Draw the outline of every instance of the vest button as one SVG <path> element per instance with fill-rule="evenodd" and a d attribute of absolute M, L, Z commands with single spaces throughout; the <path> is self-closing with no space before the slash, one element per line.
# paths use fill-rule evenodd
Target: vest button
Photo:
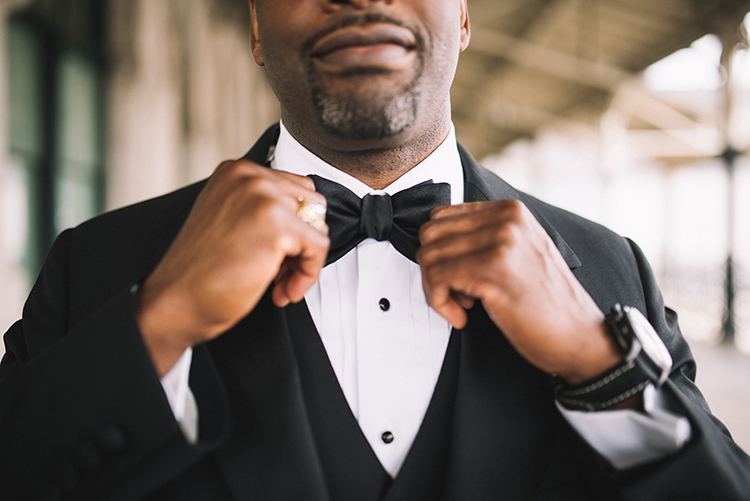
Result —
<path fill-rule="evenodd" d="M 382 439 L 384 443 L 388 444 L 392 443 L 394 439 L 394 435 L 391 432 L 387 431 L 382 434 Z"/>
<path fill-rule="evenodd" d="M 390 308 L 390 303 L 388 299 L 384 298 L 381 298 L 379 302 L 380 309 L 385 312 L 389 310 Z"/>

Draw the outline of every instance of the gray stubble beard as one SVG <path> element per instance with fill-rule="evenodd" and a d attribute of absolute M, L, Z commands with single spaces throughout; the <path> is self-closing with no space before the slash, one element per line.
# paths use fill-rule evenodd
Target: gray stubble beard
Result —
<path fill-rule="evenodd" d="M 419 95 L 417 84 L 421 75 L 418 74 L 414 81 L 394 94 L 381 93 L 371 96 L 364 96 L 351 89 L 343 92 L 326 92 L 320 79 L 313 79 L 313 100 L 322 125 L 329 132 L 348 139 L 368 139 L 392 137 L 401 133 L 413 124 L 416 118 Z"/>

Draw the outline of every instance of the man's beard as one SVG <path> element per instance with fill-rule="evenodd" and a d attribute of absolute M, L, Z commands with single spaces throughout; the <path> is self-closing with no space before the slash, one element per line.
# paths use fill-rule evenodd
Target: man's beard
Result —
<path fill-rule="evenodd" d="M 364 15 L 351 15 L 315 34 L 306 41 L 302 49 L 302 59 L 309 61 L 306 71 L 311 88 L 313 103 L 320 122 L 326 131 L 347 139 L 375 139 L 395 136 L 403 132 L 413 124 L 416 119 L 419 95 L 419 84 L 424 68 L 424 40 L 418 30 L 399 21 L 381 14 L 371 14 Z M 390 71 L 377 68 L 356 68 L 334 76 L 322 76 L 317 70 L 311 56 L 311 52 L 316 43 L 325 36 L 339 29 L 351 26 L 365 26 L 372 23 L 387 23 L 406 28 L 412 32 L 417 43 L 414 49 L 418 55 L 418 61 L 414 71 L 414 76 L 409 82 L 398 84 L 387 82 L 378 88 L 375 82 L 360 86 L 358 82 L 370 79 L 380 79 L 388 81 Z M 344 86 L 339 90 L 334 90 L 325 83 L 326 78 L 349 80 L 349 86 Z"/>
<path fill-rule="evenodd" d="M 422 71 L 418 71 L 416 78 L 410 83 L 395 90 L 384 88 L 371 92 L 358 88 L 354 85 L 342 91 L 332 91 L 326 88 L 317 75 L 309 74 L 312 85 L 312 97 L 321 123 L 327 132 L 349 139 L 375 139 L 396 136 L 412 125 L 416 118 L 419 94 L 417 85 Z M 373 78 L 377 78 L 377 72 L 373 72 Z"/>

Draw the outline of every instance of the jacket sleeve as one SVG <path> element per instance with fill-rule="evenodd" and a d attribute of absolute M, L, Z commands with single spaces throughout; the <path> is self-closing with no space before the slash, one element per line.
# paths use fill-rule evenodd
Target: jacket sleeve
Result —
<path fill-rule="evenodd" d="M 175 420 L 136 324 L 133 296 L 129 288 L 125 287 L 91 311 L 74 325 L 69 325 L 69 251 L 73 230 L 68 230 L 58 238 L 26 303 L 22 319 L 14 324 L 5 335 L 6 354 L 0 364 L 0 499 L 50 498 L 95 499 L 115 498 L 130 499 L 139 498 L 200 457 L 220 440 L 226 429 L 221 402 L 207 402 L 216 406 L 214 424 L 195 447 L 187 444 Z M 216 385 L 214 396 L 223 394 L 207 354 L 199 352 L 190 375 Z"/>
<path fill-rule="evenodd" d="M 665 306 L 651 269 L 642 252 L 634 243 L 630 242 L 638 265 L 647 307 L 647 317 L 664 341 L 673 358 L 673 368 L 669 379 L 662 388 L 669 400 L 673 410 L 689 419 L 692 429 L 692 438 L 680 451 L 669 457 L 614 476 L 614 482 L 618 485 L 622 498 L 635 501 L 674 499 L 728 499 L 750 500 L 750 458 L 733 441 L 728 431 L 718 419 L 712 416 L 704 399 L 694 382 L 696 371 L 696 366 L 689 348 L 679 330 L 676 313 Z"/>

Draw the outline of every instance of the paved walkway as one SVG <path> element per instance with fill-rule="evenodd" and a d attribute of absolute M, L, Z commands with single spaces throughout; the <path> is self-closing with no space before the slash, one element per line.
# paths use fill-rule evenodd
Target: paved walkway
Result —
<path fill-rule="evenodd" d="M 697 382 L 699 387 L 703 393 L 712 411 L 728 428 L 736 441 L 745 451 L 750 452 L 750 356 L 729 347 L 696 342 L 690 344 L 698 365 Z"/>

